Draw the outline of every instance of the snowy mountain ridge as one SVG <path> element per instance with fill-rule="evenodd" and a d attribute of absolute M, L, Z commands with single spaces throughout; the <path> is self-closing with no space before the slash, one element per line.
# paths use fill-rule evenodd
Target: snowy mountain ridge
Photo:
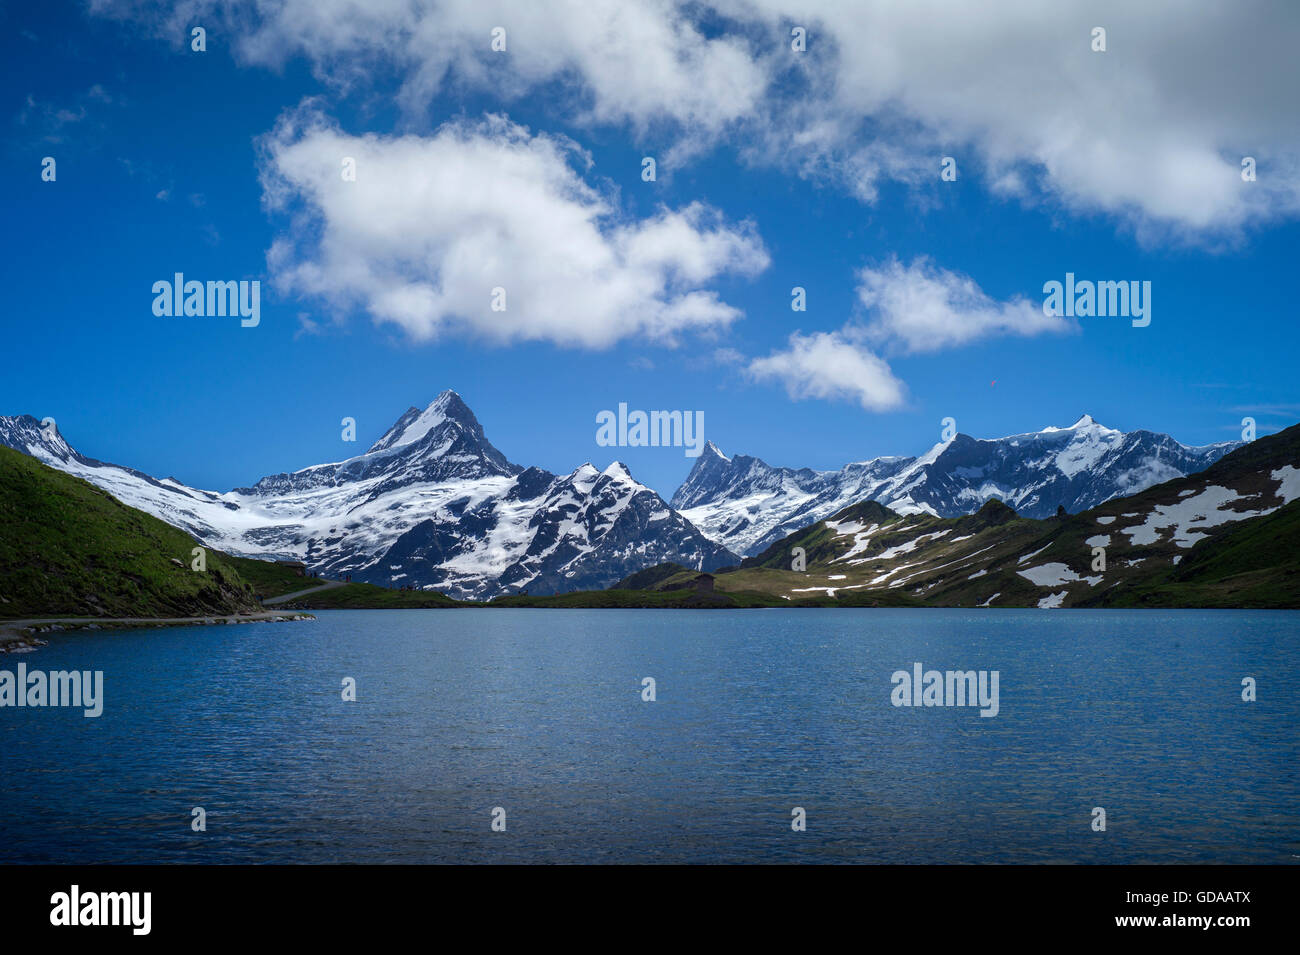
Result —
<path fill-rule="evenodd" d="M 0 417 L 0 442 L 95 484 L 123 502 L 188 531 L 206 545 L 241 556 L 304 560 L 315 573 L 393 586 L 402 585 L 436 589 L 460 598 L 484 598 L 527 590 L 536 594 L 606 586 L 645 565 L 668 560 L 709 570 L 737 561 L 736 555 L 708 540 L 617 461 L 601 472 L 586 463 L 566 476 L 512 464 L 488 441 L 477 419 L 455 392 L 445 391 L 425 409 L 410 408 L 366 453 L 342 461 L 264 477 L 252 486 L 221 493 L 201 490 L 79 455 L 54 428 L 45 428 L 32 416 Z"/>
<path fill-rule="evenodd" d="M 670 503 L 710 538 L 747 557 L 758 554 L 775 541 L 863 500 L 874 500 L 900 514 L 926 514 L 950 518 L 972 513 L 994 497 L 1028 517 L 1050 517 L 1060 505 L 1072 513 L 1205 468 L 1241 443 L 1227 442 L 1198 448 L 1183 446 L 1167 435 L 1146 431 L 1123 432 L 1103 426 L 1086 413 L 1072 425 L 981 441 L 959 432 L 918 457 L 883 457 L 851 463 L 834 472 L 773 467 L 758 458 L 742 455 L 726 456 L 710 441 Z"/>
<path fill-rule="evenodd" d="M 1236 441 L 1190 449 L 1163 434 L 1105 428 L 1086 414 L 1072 425 L 982 441 L 957 432 L 918 457 L 888 456 L 849 464 L 837 471 L 777 468 L 748 455 L 727 456 L 710 441 L 668 504 L 616 460 L 602 471 L 587 462 L 564 476 L 510 462 L 489 440 L 461 396 L 446 390 L 425 408 L 410 407 L 363 455 L 264 477 L 251 486 L 219 493 L 82 456 L 53 428 L 30 416 L 0 417 L 0 443 L 95 484 L 123 502 L 186 530 L 206 545 L 246 557 L 303 559 L 315 573 L 393 586 L 408 585 L 476 599 L 524 591 L 539 594 L 604 587 L 642 568 L 669 561 L 706 571 L 758 554 L 774 541 L 859 502 L 873 499 L 899 513 L 954 517 L 973 512 L 996 497 L 1026 517 L 1050 517 L 1060 505 L 1072 513 L 1203 469 L 1240 444 Z"/>

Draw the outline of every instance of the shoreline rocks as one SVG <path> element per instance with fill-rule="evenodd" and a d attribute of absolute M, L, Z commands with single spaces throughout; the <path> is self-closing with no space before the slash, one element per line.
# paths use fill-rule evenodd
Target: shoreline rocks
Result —
<path fill-rule="evenodd" d="M 7 624 L 0 622 L 0 655 L 8 653 L 28 653 L 48 645 L 48 640 L 42 639 L 36 634 L 82 631 L 100 631 L 112 629 L 136 629 L 191 626 L 233 625 L 266 622 L 287 622 L 316 619 L 312 614 L 296 611 L 281 612 L 277 611 L 238 616 L 181 618 L 92 618 L 81 620 L 53 618 L 46 621 L 20 621 Z"/>

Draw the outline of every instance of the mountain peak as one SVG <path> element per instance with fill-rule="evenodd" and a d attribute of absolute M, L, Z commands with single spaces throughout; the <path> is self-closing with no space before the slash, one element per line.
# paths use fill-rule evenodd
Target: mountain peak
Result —
<path fill-rule="evenodd" d="M 449 389 L 441 392 L 436 397 L 425 409 L 424 414 L 441 416 L 442 420 L 451 420 L 473 429 L 478 428 L 478 422 L 472 411 L 457 392 Z"/>
<path fill-rule="evenodd" d="M 449 389 L 445 389 L 437 395 L 435 399 L 426 407 L 430 409 L 437 408 L 449 409 L 454 408 L 464 408 L 468 410 L 459 394 L 453 390 Z"/>
<path fill-rule="evenodd" d="M 1049 426 L 1043 429 L 1042 433 L 1056 433 L 1066 431 L 1076 431 L 1091 428 L 1098 428 L 1104 431 L 1109 432 L 1113 430 L 1097 423 L 1096 421 L 1090 414 L 1084 413 L 1081 417 L 1070 426 L 1063 428 L 1053 426 Z"/>
<path fill-rule="evenodd" d="M 621 461 L 615 460 L 602 471 L 602 475 L 613 480 L 633 483 L 637 483 L 631 474 L 627 466 Z"/>
<path fill-rule="evenodd" d="M 774 469 L 738 452 L 727 465 L 716 454 L 703 453 L 670 502 L 708 537 L 747 557 L 759 554 L 768 546 L 861 500 L 875 500 L 901 515 L 924 513 L 949 518 L 968 516 L 994 495 L 1003 501 L 979 516 L 981 521 L 1014 515 L 1031 518 L 1050 518 L 1061 505 L 1074 514 L 1111 498 L 1130 495 L 1154 484 L 1202 470 L 1234 445 L 1187 448 L 1165 435 L 1143 432 L 1126 433 L 1100 425 L 1090 414 L 1082 414 L 1069 428 L 1056 426 L 989 439 L 977 439 L 959 430 L 918 457 L 877 458 L 832 471 Z"/>
<path fill-rule="evenodd" d="M 716 456 L 726 462 L 730 462 L 731 459 L 720 450 L 710 439 L 706 444 L 701 456 L 705 454 L 711 454 Z"/>
<path fill-rule="evenodd" d="M 38 419 L 32 415 L 23 414 L 14 416 L 0 416 L 0 446 L 6 446 L 49 463 L 68 460 L 79 457 L 78 453 L 69 445 L 53 419 Z"/>
<path fill-rule="evenodd" d="M 432 431 L 448 421 L 454 422 L 473 433 L 482 431 L 473 413 L 455 391 L 445 389 L 422 411 L 414 406 L 410 407 L 378 441 L 366 453 L 383 451 L 411 444 L 422 439 Z"/>

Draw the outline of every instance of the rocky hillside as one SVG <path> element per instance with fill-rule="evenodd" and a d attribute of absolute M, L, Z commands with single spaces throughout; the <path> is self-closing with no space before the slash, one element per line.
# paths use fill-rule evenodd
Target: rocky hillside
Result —
<path fill-rule="evenodd" d="M 975 514 L 954 518 L 899 513 L 872 500 L 855 504 L 777 541 L 736 570 L 716 576 L 718 591 L 762 592 L 793 601 L 819 595 L 857 603 L 889 593 L 900 593 L 927 605 L 982 607 L 1154 606 L 1173 607 L 1300 607 L 1300 425 L 1230 452 L 1207 469 L 1083 511 L 1041 519 L 1024 518 L 996 499 L 985 503 Z M 684 573 L 643 575 L 658 590 L 679 585 Z"/>

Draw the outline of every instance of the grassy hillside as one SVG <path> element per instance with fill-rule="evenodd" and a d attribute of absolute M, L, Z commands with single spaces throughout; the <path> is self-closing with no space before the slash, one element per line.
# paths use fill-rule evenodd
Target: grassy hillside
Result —
<path fill-rule="evenodd" d="M 100 489 L 9 448 L 0 448 L 0 619 L 45 616 L 163 617 L 234 613 L 262 609 L 228 557 L 209 549 L 206 572 L 191 571 L 191 552 L 197 543 L 187 534 L 151 516 L 125 506 Z"/>
<path fill-rule="evenodd" d="M 670 578 L 679 577 L 684 580 L 697 575 L 700 571 L 693 571 L 680 564 L 672 562 L 668 562 L 651 566 L 628 576 L 614 584 L 611 590 L 648 590 L 656 588 L 662 582 Z"/>
<path fill-rule="evenodd" d="M 872 501 L 861 502 L 785 537 L 736 569 L 716 574 L 715 589 L 720 594 L 748 594 L 747 599 L 788 600 L 787 606 L 820 600 L 823 605 L 1011 607 L 1193 607 L 1300 608 L 1300 499 L 1287 504 L 1285 489 L 1300 470 L 1300 425 L 1258 440 L 1225 456 L 1204 472 L 1170 481 L 1078 514 L 1038 520 L 1020 518 L 1005 504 L 991 499 L 975 514 L 949 520 L 922 514 L 901 515 Z M 674 565 L 658 565 L 626 580 L 653 591 L 671 591 L 686 584 L 696 573 Z M 801 549 L 804 563 L 800 571 L 795 558 Z"/>
<path fill-rule="evenodd" d="M 296 609 L 415 609 L 463 607 L 603 609 L 607 608 L 678 609 L 724 609 L 797 606 L 818 607 L 887 605 L 892 606 L 916 606 L 916 602 L 903 595 L 886 594 L 883 603 L 877 595 L 866 599 L 847 594 L 843 600 L 817 595 L 794 601 L 769 593 L 739 590 L 706 594 L 684 589 L 665 590 L 614 588 L 602 591 L 579 591 L 555 595 L 519 595 L 500 597 L 489 602 L 457 601 L 438 593 L 425 591 L 395 591 L 368 584 L 348 584 L 306 596 L 291 603 Z M 689 580 L 699 572 L 678 567 L 670 576 Z M 651 576 L 664 579 L 664 569 L 678 565 L 657 565 Z"/>
<path fill-rule="evenodd" d="M 275 562 L 225 555 L 225 559 L 230 563 L 244 580 L 248 582 L 259 599 L 271 598 L 293 593 L 319 585 L 322 581 L 297 575 L 294 571 Z"/>
<path fill-rule="evenodd" d="M 428 591 L 399 591 L 362 583 L 352 583 L 311 594 L 294 601 L 292 607 L 306 609 L 419 609 L 465 607 L 642 607 L 735 605 L 724 597 L 716 601 L 692 601 L 698 595 L 679 592 L 671 593 L 631 590 L 581 591 L 551 596 L 522 595 L 498 598 L 488 603 L 473 601 L 458 601 L 439 593 Z"/>
<path fill-rule="evenodd" d="M 1295 501 L 1273 514 L 1244 523 L 1196 546 L 1179 565 L 1113 592 L 1105 605 L 1120 607 L 1167 607 L 1190 606 L 1209 608 L 1291 608 L 1300 605 L 1300 501 Z"/>
<path fill-rule="evenodd" d="M 903 594 L 893 593 L 863 595 L 852 593 L 830 597 L 823 594 L 805 596 L 793 599 L 769 592 L 739 589 L 721 590 L 706 594 L 684 589 L 658 590 L 611 589 L 604 591 L 582 591 L 550 596 L 509 596 L 495 599 L 488 605 L 494 607 L 686 609 L 737 609 L 777 607 L 792 608 L 808 607 L 921 606 L 919 602 Z M 731 576 L 718 577 L 719 583 Z M 699 571 L 689 571 L 692 578 Z"/>
<path fill-rule="evenodd" d="M 463 603 L 434 591 L 405 591 L 393 590 L 367 583 L 351 583 L 314 593 L 292 601 L 292 607 L 302 609 L 375 609 L 438 608 L 480 605 L 472 603 Z M 296 589 L 312 586 L 314 581 L 298 579 L 300 585 Z"/>

